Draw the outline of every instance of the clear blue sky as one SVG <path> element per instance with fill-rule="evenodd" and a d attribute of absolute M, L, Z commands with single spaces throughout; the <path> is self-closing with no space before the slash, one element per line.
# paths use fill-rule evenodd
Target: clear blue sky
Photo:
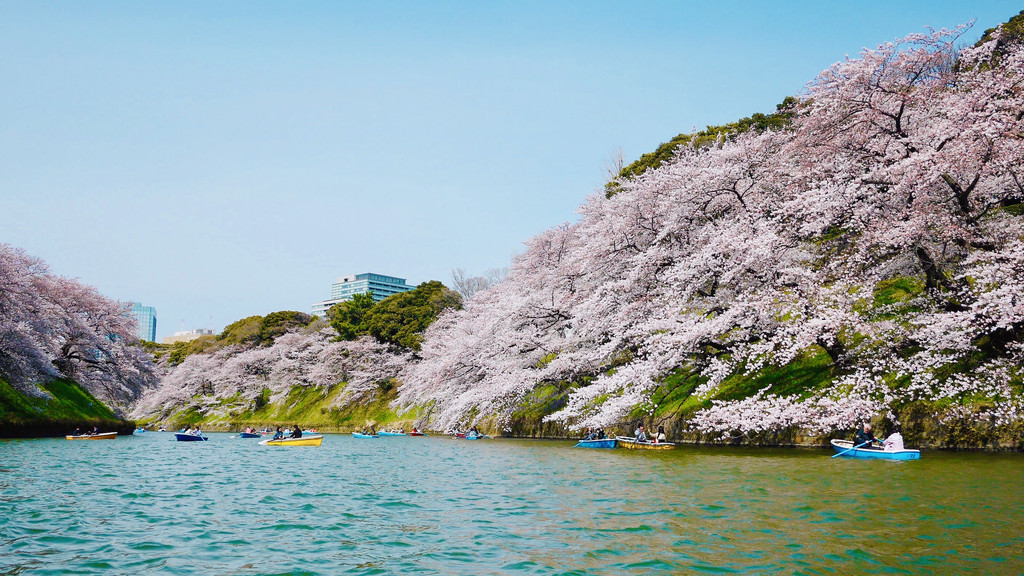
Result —
<path fill-rule="evenodd" d="M 519 1 L 505 2 L 0 2 L 0 238 L 48 261 L 55 273 L 80 278 L 114 299 L 141 301 L 158 309 L 158 338 L 184 328 L 220 327 L 242 317 L 287 309 L 308 311 L 339 275 L 369 271 L 406 277 L 412 284 L 434 279 L 449 283 L 453 266 L 475 273 L 505 265 L 531 235 L 575 217 L 574 209 L 604 182 L 604 166 L 620 147 L 628 162 L 681 132 L 769 111 L 832 63 L 905 34 L 977 20 L 967 42 L 1024 8 L 1017 2 L 687 2 Z"/>

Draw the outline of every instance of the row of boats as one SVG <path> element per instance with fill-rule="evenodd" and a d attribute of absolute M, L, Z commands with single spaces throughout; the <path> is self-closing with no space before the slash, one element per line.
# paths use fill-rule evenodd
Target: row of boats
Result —
<path fill-rule="evenodd" d="M 853 441 L 835 439 L 830 441 L 833 448 L 836 453 L 833 457 L 844 457 L 862 459 L 912 460 L 920 459 L 920 451 L 915 449 L 884 449 L 855 446 Z M 618 436 L 614 438 L 580 440 L 574 447 L 585 448 L 612 449 L 618 447 L 634 450 L 670 450 L 675 448 L 675 443 L 638 440 L 634 437 Z"/>
<path fill-rule="evenodd" d="M 291 437 L 271 438 L 260 441 L 258 445 L 275 446 L 320 446 L 323 440 L 323 434 L 305 432 L 300 437 Z M 360 432 L 351 433 L 354 438 L 365 439 L 379 438 L 381 436 L 427 436 L 423 432 L 416 430 L 408 433 L 401 431 L 385 431 L 372 433 Z M 208 437 L 196 432 L 178 432 L 174 434 L 178 441 L 192 442 L 197 441 L 207 441 Z M 239 433 L 237 437 L 243 439 L 258 438 L 267 435 L 267 431 L 263 433 L 256 432 L 244 431 Z"/>
<path fill-rule="evenodd" d="M 863 459 L 912 460 L 920 459 L 920 450 L 909 449 L 888 450 L 855 446 L 853 442 L 848 440 L 831 440 L 831 444 L 836 454 L 832 457 L 843 457 Z M 671 450 L 675 448 L 675 443 L 639 440 L 635 437 L 619 436 L 612 438 L 579 440 L 574 447 L 582 448 L 613 449 L 619 447 L 632 450 Z M 289 437 L 262 440 L 258 445 L 275 446 L 320 446 L 323 440 L 323 434 L 304 434 L 298 438 Z M 422 431 L 415 431 L 408 433 L 401 431 L 383 431 L 375 433 L 353 432 L 352 437 L 359 439 L 374 439 L 383 436 L 427 436 Z M 78 434 L 67 435 L 66 440 L 112 440 L 117 438 L 117 432 L 104 432 L 102 433 Z M 197 432 L 175 432 L 176 440 L 185 442 L 208 441 L 208 437 Z M 473 432 L 455 434 L 456 438 L 475 440 L 489 438 L 487 435 Z M 261 434 L 248 432 L 241 432 L 239 438 L 259 438 Z"/>

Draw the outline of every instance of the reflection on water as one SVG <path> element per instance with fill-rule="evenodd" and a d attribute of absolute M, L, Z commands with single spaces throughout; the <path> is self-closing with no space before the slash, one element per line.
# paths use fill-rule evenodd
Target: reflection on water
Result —
<path fill-rule="evenodd" d="M 271 448 L 217 433 L 207 443 L 175 443 L 171 434 L 150 433 L 109 442 L 69 442 L 57 439 L 0 441 L 0 574 L 601 574 L 740 573 L 744 574 L 957 573 L 1019 574 L 1024 572 L 1024 456 L 1014 455 L 927 453 L 916 463 L 833 459 L 823 450 L 687 448 L 665 453 L 572 449 L 572 443 L 513 440 L 464 441 L 438 437 L 361 440 L 329 434 L 320 448 Z"/>

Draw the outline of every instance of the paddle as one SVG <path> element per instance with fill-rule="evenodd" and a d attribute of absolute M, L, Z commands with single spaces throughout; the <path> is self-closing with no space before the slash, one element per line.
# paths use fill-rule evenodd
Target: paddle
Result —
<path fill-rule="evenodd" d="M 862 443 L 851 448 L 838 453 L 832 456 L 832 458 L 834 458 L 842 455 L 855 449 L 860 447 L 871 443 L 871 439 L 867 441 Z"/>

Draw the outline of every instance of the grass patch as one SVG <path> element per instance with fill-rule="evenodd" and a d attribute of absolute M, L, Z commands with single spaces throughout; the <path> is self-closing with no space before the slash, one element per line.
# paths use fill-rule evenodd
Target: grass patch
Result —
<path fill-rule="evenodd" d="M 736 374 L 725 379 L 714 398 L 722 400 L 738 400 L 751 396 L 767 386 L 771 386 L 771 393 L 782 396 L 793 396 L 807 397 L 815 390 L 831 382 L 832 378 L 832 361 L 824 349 L 817 346 L 811 346 L 791 362 L 783 366 L 768 366 L 752 374 Z"/>
<path fill-rule="evenodd" d="M 569 390 L 576 387 L 564 383 L 558 384 L 545 383 L 534 388 L 517 406 L 512 415 L 513 420 L 531 421 L 540 419 L 562 408 L 569 394 Z"/>
<path fill-rule="evenodd" d="M 925 289 L 925 283 L 922 279 L 915 277 L 897 277 L 878 282 L 874 289 L 874 304 L 876 308 L 895 304 L 907 301 L 923 294 Z"/>
<path fill-rule="evenodd" d="M 43 398 L 27 396 L 17 391 L 4 380 L 0 380 L 0 422 L 35 421 L 44 420 L 105 419 L 118 420 L 113 411 L 75 382 L 68 380 L 55 380 L 40 386 L 51 394 L 52 398 Z"/>
<path fill-rule="evenodd" d="M 40 386 L 50 394 L 51 398 L 27 396 L 16 390 L 5 381 L 0 378 L 0 437 L 62 436 L 78 428 L 85 430 L 97 427 L 102 431 L 116 431 L 120 434 L 130 433 L 135 423 L 118 418 L 112 410 L 72 380 L 55 380 Z"/>
<path fill-rule="evenodd" d="M 687 369 L 679 369 L 665 376 L 659 386 L 652 392 L 649 402 L 636 408 L 630 415 L 630 419 L 641 419 L 652 415 L 658 418 L 665 418 L 691 414 L 710 405 L 712 400 L 737 400 L 751 396 L 767 386 L 771 386 L 771 392 L 778 395 L 807 397 L 814 391 L 830 383 L 833 377 L 833 367 L 831 359 L 821 347 L 813 346 L 785 366 L 768 366 L 752 374 L 739 373 L 728 377 L 719 387 L 713 396 L 706 398 L 694 396 L 694 391 L 707 380 Z"/>
<path fill-rule="evenodd" d="M 707 380 L 688 370 L 679 369 L 663 378 L 662 383 L 655 389 L 650 398 L 648 409 L 653 406 L 656 417 L 692 412 L 704 403 L 692 396 L 694 390 Z M 643 418 L 647 414 L 639 408 L 631 414 L 631 419 Z"/>

